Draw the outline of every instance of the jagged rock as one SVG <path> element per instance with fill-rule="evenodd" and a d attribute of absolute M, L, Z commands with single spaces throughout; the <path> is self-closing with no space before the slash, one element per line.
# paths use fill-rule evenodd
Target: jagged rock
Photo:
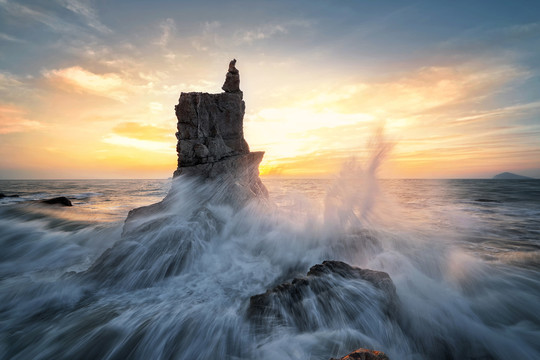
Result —
<path fill-rule="evenodd" d="M 61 196 L 63 197 L 58 197 L 41 201 L 42 203 L 51 204 L 58 204 L 64 206 L 73 206 L 71 202 L 68 198 Z"/>
<path fill-rule="evenodd" d="M 383 352 L 360 348 L 345 356 L 340 359 L 332 358 L 329 360 L 389 360 L 388 356 Z"/>
<path fill-rule="evenodd" d="M 175 108 L 178 121 L 176 134 L 177 138 L 178 168 L 186 167 L 200 164 L 216 162 L 227 157 L 249 153 L 249 147 L 244 139 L 243 130 L 243 119 L 245 107 L 241 94 L 229 93 L 213 94 L 193 92 L 195 93 L 182 93 L 178 104 Z"/>
<path fill-rule="evenodd" d="M 233 59 L 229 64 L 229 68 L 227 73 L 225 82 L 221 89 L 225 91 L 226 92 L 241 92 L 239 87 L 240 83 L 239 72 L 236 68 L 235 66 L 236 62 L 236 59 Z"/>
<path fill-rule="evenodd" d="M 209 239 L 215 238 L 224 224 L 211 210 L 213 204 L 226 205 L 238 208 L 255 198 L 268 196 L 268 192 L 259 177 L 258 167 L 265 152 L 250 152 L 243 133 L 243 120 L 245 105 L 239 87 L 239 74 L 234 59 L 230 64 L 226 82 L 226 93 L 212 94 L 197 92 L 181 93 L 179 101 L 175 108 L 177 119 L 177 139 L 178 167 L 174 173 L 171 190 L 161 202 L 131 210 L 125 221 L 121 240 L 101 255 L 89 269 L 79 275 L 106 286 L 122 283 L 125 288 L 141 288 L 179 273 L 202 253 Z"/>
<path fill-rule="evenodd" d="M 181 175 L 206 180 L 218 179 L 229 183 L 231 188 L 230 196 L 242 200 L 255 196 L 269 196 L 259 177 L 258 167 L 265 152 L 250 152 L 249 147 L 244 138 L 243 127 L 243 119 L 245 111 L 245 104 L 242 99 L 243 95 L 239 88 L 239 71 L 235 68 L 236 60 L 230 62 L 225 83 L 223 87 L 224 93 L 216 94 L 203 93 L 199 92 L 182 93 L 175 110 L 178 121 L 177 126 L 177 139 L 178 167 L 174 174 L 175 178 Z"/>
<path fill-rule="evenodd" d="M 361 315 L 364 310 L 368 313 L 376 312 L 391 319 L 396 318 L 398 299 L 394 284 L 387 273 L 353 267 L 340 261 L 325 261 L 310 268 L 306 277 L 296 278 L 290 283 L 281 284 L 263 294 L 252 296 L 247 311 L 247 316 L 261 332 L 271 328 L 272 324 L 281 324 L 288 327 L 293 327 L 301 331 L 313 331 L 322 326 L 329 328 L 340 328 L 345 318 L 359 328 L 368 329 L 376 324 L 361 323 Z"/>

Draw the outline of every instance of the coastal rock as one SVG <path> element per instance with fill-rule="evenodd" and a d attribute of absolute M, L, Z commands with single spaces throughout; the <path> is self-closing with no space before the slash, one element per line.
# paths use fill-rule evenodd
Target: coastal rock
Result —
<path fill-rule="evenodd" d="M 243 130 L 243 119 L 245 107 L 241 94 L 229 93 L 214 94 L 191 92 L 193 93 L 182 93 L 175 109 L 178 121 L 177 126 L 178 131 L 176 135 L 178 140 L 177 147 L 179 169 L 195 165 L 216 162 L 227 157 L 249 153 L 249 147 L 244 139 Z"/>
<path fill-rule="evenodd" d="M 239 71 L 235 68 L 236 63 L 236 59 L 233 59 L 229 64 L 229 68 L 227 73 L 225 82 L 221 89 L 225 91 L 226 92 L 241 92 L 239 87 L 240 85 Z"/>
<path fill-rule="evenodd" d="M 268 196 L 268 192 L 259 177 L 258 167 L 265 152 L 251 152 L 243 134 L 243 121 L 245 106 L 239 86 L 239 74 L 232 60 L 224 87 L 226 93 L 212 94 L 198 92 L 182 93 L 175 110 L 178 121 L 176 135 L 177 139 L 178 167 L 174 173 L 171 189 L 163 200 L 157 203 L 131 210 L 125 220 L 121 240 L 101 255 L 87 271 L 78 275 L 105 286 L 122 286 L 127 289 L 144 288 L 171 276 L 178 275 L 202 254 L 210 239 L 214 239 L 225 225 L 223 218 L 215 214 L 215 205 L 226 206 L 239 209 L 250 200 Z"/>
<path fill-rule="evenodd" d="M 369 328 L 377 325 L 362 321 L 360 316 L 364 313 L 369 314 L 377 313 L 391 319 L 396 318 L 398 299 L 395 287 L 388 274 L 383 272 L 357 268 L 339 261 L 325 261 L 310 268 L 306 277 L 296 278 L 290 283 L 283 283 L 263 293 L 251 297 L 247 311 L 247 316 L 260 331 L 265 331 L 277 323 L 289 327 L 296 328 L 300 331 L 313 331 L 321 327 L 330 328 L 340 328 L 344 321 L 353 323 L 358 328 L 370 333 Z"/>
<path fill-rule="evenodd" d="M 332 358 L 329 360 L 390 360 L 385 353 L 378 351 L 371 350 L 362 348 L 360 348 L 341 358 L 340 359 Z"/>
<path fill-rule="evenodd" d="M 71 202 L 68 198 L 61 196 L 63 197 L 58 197 L 41 201 L 42 203 L 51 204 L 56 204 L 64 206 L 73 206 Z"/>
<path fill-rule="evenodd" d="M 250 152 L 249 147 L 244 138 L 243 127 L 243 120 L 245 112 L 245 104 L 243 100 L 243 95 L 239 88 L 239 72 L 236 68 L 236 59 L 230 62 L 225 82 L 223 86 L 224 93 L 216 94 L 203 93 L 199 92 L 181 93 L 178 104 L 175 108 L 177 120 L 177 142 L 178 166 L 173 178 L 180 176 L 195 178 L 207 181 L 218 180 L 230 184 L 231 192 L 231 197 L 235 197 L 241 202 L 255 196 L 268 197 L 268 192 L 260 180 L 258 168 L 265 152 Z"/>

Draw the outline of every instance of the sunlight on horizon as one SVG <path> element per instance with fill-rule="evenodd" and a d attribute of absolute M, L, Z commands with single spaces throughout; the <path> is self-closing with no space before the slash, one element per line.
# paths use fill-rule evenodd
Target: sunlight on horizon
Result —
<path fill-rule="evenodd" d="M 405 34 L 394 32 L 396 25 L 379 14 L 382 28 L 372 35 L 373 23 L 343 23 L 343 29 L 332 27 L 336 14 L 310 14 L 304 19 L 275 17 L 272 24 L 259 26 L 243 19 L 227 20 L 177 18 L 167 14 L 149 12 L 141 25 L 113 21 L 106 15 L 117 8 L 104 4 L 88 13 L 103 15 L 103 27 L 90 26 L 81 19 L 63 18 L 56 8 L 49 8 L 47 22 L 30 5 L 17 8 L 2 2 L 0 8 L 9 18 L 0 29 L 0 41 L 10 52 L 3 52 L 0 73 L 0 178 L 48 178 L 169 177 L 176 168 L 176 120 L 174 110 L 181 92 L 220 92 L 230 58 L 237 57 L 246 108 L 244 120 L 245 137 L 252 151 L 265 151 L 260 174 L 275 176 L 330 176 L 346 158 L 366 156 L 366 145 L 376 128 L 384 127 L 386 136 L 397 145 L 379 174 L 391 178 L 418 178 L 490 177 L 505 170 L 540 176 L 540 122 L 540 99 L 533 94 L 540 71 L 528 58 L 531 39 L 539 25 L 522 20 L 493 25 L 483 31 L 472 27 L 468 35 L 433 32 L 425 44 L 413 39 L 425 33 L 424 25 L 408 26 Z M 471 51 L 471 37 L 481 42 L 492 37 L 513 40 L 514 46 L 489 44 L 481 51 Z M 387 34 L 404 38 L 399 50 Z M 31 39 L 32 34 L 43 37 L 44 45 Z M 26 31 L 15 20 L 29 22 Z M 365 39 L 360 34 L 372 34 Z"/>

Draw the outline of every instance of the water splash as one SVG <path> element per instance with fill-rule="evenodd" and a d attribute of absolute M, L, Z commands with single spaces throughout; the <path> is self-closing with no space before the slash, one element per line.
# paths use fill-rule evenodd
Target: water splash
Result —
<path fill-rule="evenodd" d="M 490 263 L 468 253 L 459 246 L 460 236 L 416 220 L 397 217 L 399 209 L 389 215 L 388 205 L 397 206 L 381 189 L 376 173 L 391 147 L 380 133 L 373 143 L 371 156 L 366 164 L 350 161 L 328 190 L 322 210 L 308 199 L 300 199 L 285 210 L 274 204 L 256 199 L 240 207 L 225 203 L 226 189 L 219 183 L 203 183 L 180 178 L 173 184 L 168 201 L 130 222 L 120 237 L 121 227 L 114 225 L 106 228 L 95 226 L 60 231 L 45 220 L 3 216 L 0 231 L 2 254 L 0 270 L 0 356 L 4 359 L 46 359 L 50 358 L 91 359 L 206 359 L 213 358 L 236 359 L 325 359 L 362 347 L 384 350 L 393 359 L 539 358 L 540 309 L 537 301 L 540 285 L 535 269 L 514 267 L 507 263 Z M 246 317 L 250 297 L 306 273 L 310 267 L 327 259 L 333 259 L 389 273 L 395 284 L 400 302 L 398 313 L 392 317 L 380 310 L 383 302 L 374 288 L 363 282 L 335 278 L 324 284 L 330 291 L 321 303 L 316 293 L 308 293 L 302 303 L 303 313 L 288 321 L 268 322 L 263 330 Z M 104 252 L 106 240 L 116 244 Z"/>

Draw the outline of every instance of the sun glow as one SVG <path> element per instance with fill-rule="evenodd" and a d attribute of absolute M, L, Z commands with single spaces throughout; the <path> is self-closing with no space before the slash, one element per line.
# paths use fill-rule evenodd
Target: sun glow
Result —
<path fill-rule="evenodd" d="M 143 24 L 116 24 L 100 25 L 70 24 L 75 18 L 64 19 L 54 6 L 47 17 L 39 16 L 39 10 L 13 14 L 20 22 L 5 21 L 8 27 L 20 28 L 20 38 L 0 28 L 0 41 L 8 50 L 1 52 L 7 67 L 0 69 L 0 177 L 32 177 L 33 169 L 47 168 L 69 177 L 80 177 L 80 165 L 98 169 L 94 177 L 110 177 L 111 159 L 116 160 L 115 173 L 136 177 L 156 165 L 150 172 L 167 178 L 174 169 L 176 120 L 174 110 L 181 92 L 219 92 L 229 58 L 237 57 L 246 106 L 244 133 L 252 151 L 265 151 L 260 174 L 271 176 L 326 176 L 351 156 L 362 157 L 374 130 L 383 127 L 386 135 L 397 144 L 380 174 L 391 177 L 483 177 L 506 170 L 539 169 L 540 150 L 538 145 L 540 100 L 534 96 L 536 70 L 515 54 L 497 51 L 498 57 L 480 51 L 473 55 L 469 36 L 459 39 L 441 37 L 436 44 L 417 46 L 411 43 L 389 44 L 383 32 L 370 32 L 359 23 L 340 35 L 341 27 L 317 28 L 318 21 L 294 19 L 254 25 L 244 21 L 232 22 L 204 19 L 199 22 L 184 18 L 181 27 L 178 19 L 148 14 Z M 493 45 L 492 37 L 528 41 L 539 27 L 521 23 L 518 27 L 497 28 L 478 36 L 476 44 Z M 0 9 L 15 11 L 9 2 L 0 2 Z M 49 41 L 36 42 L 30 34 L 42 36 Z M 170 169 L 163 170 L 163 158 L 172 165 Z M 391 38 L 399 38 L 402 33 L 394 29 Z M 386 24 L 390 30 L 398 24 Z M 529 54 L 529 45 L 521 47 Z"/>

